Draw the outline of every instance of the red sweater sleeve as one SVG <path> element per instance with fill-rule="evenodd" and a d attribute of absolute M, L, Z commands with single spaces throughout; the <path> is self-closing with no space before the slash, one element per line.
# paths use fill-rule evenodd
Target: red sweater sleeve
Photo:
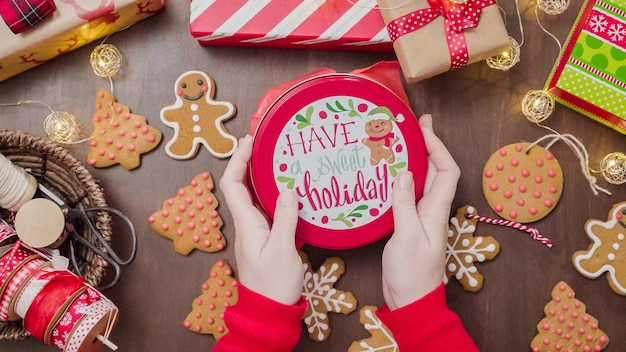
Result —
<path fill-rule="evenodd" d="M 303 297 L 294 305 L 285 305 L 258 294 L 240 284 L 238 288 L 238 302 L 226 310 L 224 318 L 229 331 L 217 343 L 212 352 L 265 352 L 269 351 L 282 352 L 291 352 L 297 344 L 301 334 L 303 314 L 306 308 L 306 301 Z"/>
<path fill-rule="evenodd" d="M 471 338 L 465 330 L 459 317 L 447 307 L 444 283 L 443 284 L 424 297 L 408 305 L 392 311 L 386 306 L 381 307 L 377 313 L 378 317 L 392 333 L 400 351 L 458 352 L 456 351 L 472 352 L 479 351 Z"/>

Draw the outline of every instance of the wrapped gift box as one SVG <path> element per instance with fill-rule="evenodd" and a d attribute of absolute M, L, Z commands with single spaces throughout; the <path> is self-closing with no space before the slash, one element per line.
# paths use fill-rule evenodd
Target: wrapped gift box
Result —
<path fill-rule="evenodd" d="M 546 84 L 547 91 L 554 96 L 556 101 L 573 109 L 626 135 L 626 0 L 587 0 L 581 10 L 558 60 Z"/>
<path fill-rule="evenodd" d="M 2 42 L 0 46 L 0 81 L 4 80 L 52 59 L 62 54 L 69 52 L 106 35 L 122 29 L 163 10 L 165 5 L 165 0 L 55 0 L 56 11 L 51 15 L 31 28 L 19 34 L 14 34 L 5 22 L 0 20 L 0 36 Z"/>
<path fill-rule="evenodd" d="M 454 44 L 453 40 L 448 39 L 444 27 L 444 18 L 451 17 L 456 19 L 456 14 L 441 13 L 439 8 L 465 6 L 465 4 L 455 4 L 448 0 L 431 1 L 423 0 L 408 1 L 404 0 L 377 0 L 385 23 L 396 22 L 407 20 L 424 21 L 425 25 L 416 30 L 401 33 L 407 24 L 410 29 L 413 25 L 406 22 L 398 30 L 400 36 L 392 43 L 401 66 L 405 78 L 408 83 L 413 83 L 459 67 L 453 67 L 450 48 Z M 497 5 L 494 0 L 494 4 L 483 8 L 479 15 L 477 25 L 463 30 L 468 56 L 465 65 L 484 60 L 501 52 L 509 46 L 508 34 Z M 478 0 L 467 0 L 474 6 L 483 3 Z M 438 4 L 430 6 L 430 2 Z"/>
<path fill-rule="evenodd" d="M 393 49 L 375 0 L 216 0 L 212 1 L 200 0 L 191 0 L 190 32 L 192 36 L 198 40 L 201 45 L 227 45 L 314 49 L 354 50 L 367 51 L 392 51 Z"/>

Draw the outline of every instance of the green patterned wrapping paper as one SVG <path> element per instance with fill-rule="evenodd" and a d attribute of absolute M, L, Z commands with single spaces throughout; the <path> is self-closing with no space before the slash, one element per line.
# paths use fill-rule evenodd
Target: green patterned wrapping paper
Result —
<path fill-rule="evenodd" d="M 571 108 L 626 135 L 626 0 L 586 0 L 568 37 L 564 48 L 551 73 L 545 88 L 558 102 Z"/>

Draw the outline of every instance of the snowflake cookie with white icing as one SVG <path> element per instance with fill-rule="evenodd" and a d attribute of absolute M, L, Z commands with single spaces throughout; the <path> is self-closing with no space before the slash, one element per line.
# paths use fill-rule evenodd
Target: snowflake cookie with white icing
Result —
<path fill-rule="evenodd" d="M 609 285 L 613 291 L 622 296 L 626 296 L 626 245 L 625 241 L 626 231 L 626 200 L 613 206 L 609 213 L 609 217 L 607 221 L 603 221 L 595 219 L 588 220 L 585 225 L 585 231 L 588 238 L 592 241 L 587 250 L 578 251 L 574 253 L 572 258 L 573 264 L 577 271 L 582 275 L 591 279 L 596 279 L 606 272 Z"/>
<path fill-rule="evenodd" d="M 371 335 L 370 337 L 353 342 L 349 347 L 348 352 L 370 352 L 374 351 L 387 352 L 399 352 L 399 347 L 392 334 L 388 329 L 376 315 L 377 307 L 373 306 L 365 306 L 359 310 L 360 322 Z"/>
<path fill-rule="evenodd" d="M 500 244 L 496 239 L 490 236 L 481 236 L 475 237 L 474 234 L 478 220 L 474 219 L 468 219 L 465 214 L 477 215 L 475 208 L 471 206 L 465 206 L 458 209 L 455 217 L 451 218 L 448 233 L 448 239 L 446 255 L 446 273 L 443 281 L 447 283 L 451 277 L 455 277 L 462 285 L 465 291 L 476 292 L 482 288 L 483 282 L 483 277 L 473 263 L 477 262 L 483 262 L 486 260 L 491 260 L 496 257 L 500 250 Z"/>
<path fill-rule="evenodd" d="M 340 257 L 334 257 L 326 258 L 317 271 L 313 271 L 312 267 L 307 254 L 302 251 L 299 252 L 306 270 L 304 276 L 302 293 L 307 301 L 307 308 L 304 315 L 304 320 L 310 338 L 318 342 L 325 341 L 329 336 L 331 331 L 328 313 L 332 312 L 336 313 L 349 314 L 357 308 L 357 301 L 352 293 L 336 289 L 334 285 L 345 271 L 345 263 Z"/>

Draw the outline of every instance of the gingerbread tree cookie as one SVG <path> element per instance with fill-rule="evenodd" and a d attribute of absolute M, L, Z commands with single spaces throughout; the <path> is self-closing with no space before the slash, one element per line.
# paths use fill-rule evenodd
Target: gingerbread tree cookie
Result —
<path fill-rule="evenodd" d="M 238 281 L 232 277 L 233 273 L 231 268 L 226 261 L 220 260 L 215 263 L 211 269 L 210 276 L 202 285 L 202 294 L 195 299 L 192 304 L 192 310 L 187 316 L 183 323 L 185 327 L 194 332 L 202 334 L 212 334 L 218 340 L 228 332 L 228 329 L 224 322 L 223 316 L 226 309 L 237 302 L 238 296 Z"/>
<path fill-rule="evenodd" d="M 376 315 L 375 313 L 378 309 L 374 306 L 364 306 L 359 312 L 361 325 L 372 335 L 369 337 L 361 340 L 355 341 L 349 346 L 348 352 L 399 352 L 399 348 L 393 337 L 393 335 Z"/>
<path fill-rule="evenodd" d="M 599 277 L 606 272 L 609 285 L 613 291 L 622 296 L 626 296 L 626 244 L 625 240 L 626 232 L 626 202 L 622 202 L 615 205 L 609 213 L 609 219 L 605 222 L 598 220 L 588 220 L 585 225 L 585 231 L 588 238 L 592 241 L 587 250 L 579 251 L 575 252 L 572 258 L 574 267 L 582 275 L 588 278 L 594 279 Z"/>
<path fill-rule="evenodd" d="M 575 298 L 575 293 L 565 282 L 561 281 L 552 289 L 552 300 L 545 306 L 544 310 L 546 317 L 539 322 L 537 326 L 538 333 L 532 341 L 530 345 L 533 352 L 554 351 L 600 351 L 608 345 L 609 341 L 607 336 L 598 326 L 598 320 L 587 313 L 585 304 Z"/>
<path fill-rule="evenodd" d="M 118 164 L 129 170 L 139 167 L 141 154 L 148 152 L 157 147 L 162 137 L 162 132 L 156 128 L 148 125 L 145 117 L 131 113 L 128 106 L 118 103 L 115 97 L 108 91 L 101 89 L 97 95 L 95 103 L 96 111 L 92 119 L 94 129 L 90 137 L 91 148 L 86 161 L 94 167 L 102 168 Z"/>
<path fill-rule="evenodd" d="M 446 255 L 446 273 L 444 278 L 444 282 L 448 282 L 451 277 L 455 277 L 462 285 L 466 291 L 475 292 L 479 291 L 482 287 L 483 283 L 483 277 L 473 263 L 482 261 L 494 259 L 500 250 L 500 244 L 496 239 L 490 236 L 481 236 L 475 237 L 474 234 L 478 220 L 466 218 L 466 214 L 476 214 L 475 208 L 471 206 L 465 206 L 458 209 L 455 217 L 450 219 L 450 226 L 448 232 L 448 241 Z"/>
<path fill-rule="evenodd" d="M 309 337 L 315 341 L 321 342 L 327 339 L 331 331 L 328 313 L 332 312 L 337 313 L 347 314 L 355 310 L 357 306 L 357 301 L 352 293 L 336 289 L 334 285 L 345 271 L 345 263 L 340 257 L 331 257 L 326 259 L 318 269 L 314 272 L 306 252 L 300 251 L 299 253 L 306 268 L 303 285 L 303 295 L 307 301 L 307 308 L 304 315 L 304 321 L 307 326 Z"/>
<path fill-rule="evenodd" d="M 164 201 L 162 209 L 151 215 L 148 219 L 154 231 L 173 241 L 175 250 L 179 253 L 185 255 L 189 254 L 194 248 L 207 252 L 221 251 L 226 245 L 226 241 L 221 231 L 223 222 L 217 211 L 218 201 L 213 193 L 214 183 L 209 172 L 203 172 L 192 180 L 188 186 L 179 189 L 175 197 Z"/>

